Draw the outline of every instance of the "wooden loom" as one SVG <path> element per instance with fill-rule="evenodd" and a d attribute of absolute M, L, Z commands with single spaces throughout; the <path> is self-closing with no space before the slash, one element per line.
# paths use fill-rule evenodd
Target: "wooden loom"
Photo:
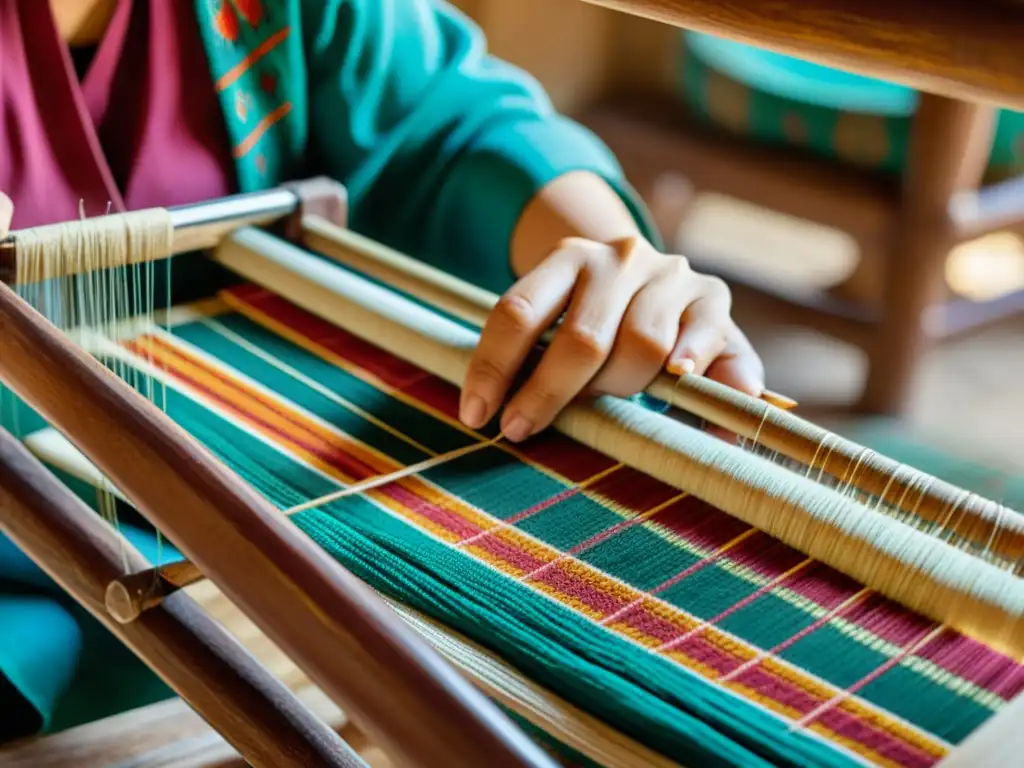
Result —
<path fill-rule="evenodd" d="M 287 524 L 280 515 L 153 407 L 68 341 L 5 286 L 0 286 L 0 380 L 32 404 L 190 558 L 188 562 L 155 571 L 8 436 L 0 438 L 0 528 L 140 655 L 247 760 L 256 766 L 360 765 L 363 759 L 332 732 L 321 715 L 339 713 L 321 701 L 303 703 L 262 668 L 182 591 L 202 573 L 228 597 L 391 757 L 410 766 L 549 765 L 550 761 L 427 645 L 431 643 L 492 698 L 511 703 L 501 663 L 399 605 L 387 606 Z M 340 217 L 309 214 L 296 190 L 277 191 L 201 206 L 105 221 L 114 228 L 133 222 L 161 226 L 168 235 L 164 255 L 200 248 L 243 277 L 451 381 L 460 383 L 471 347 L 426 313 L 402 320 L 405 303 L 293 249 L 279 238 L 249 227 L 290 220 L 289 235 L 301 244 L 471 322 L 478 322 L 495 297 L 438 275 L 343 229 Z M 941 564 L 944 557 L 972 558 L 953 547 L 910 534 L 908 525 L 849 503 L 841 520 L 823 520 L 798 499 L 779 499 L 770 486 L 751 477 L 742 502 L 713 482 L 692 492 L 929 617 L 1024 659 L 1024 618 L 1017 575 L 971 560 L 976 575 L 994 577 L 998 585 L 965 584 Z M 992 555 L 1002 563 L 1019 563 L 1024 549 L 1024 522 L 992 504 L 833 437 L 772 405 L 740 397 L 701 379 L 660 378 L 649 393 L 834 477 L 944 530 L 958 547 Z M 673 485 L 681 474 L 708 472 L 733 449 L 700 439 L 684 446 L 670 436 L 625 429 L 613 402 L 592 409 L 574 406 L 558 422 L 559 429 Z M 949 758 L 950 765 L 1008 765 L 1023 705 L 1018 699 Z M 0 270 L 10 282 L 28 243 L 77 236 L 96 221 L 74 227 L 19 233 L 3 249 Z M 580 718 L 574 727 L 596 739 L 609 764 L 666 764 L 633 744 L 612 739 Z M 203 737 L 174 756 L 184 764 L 221 765 L 224 746 Z M 920 540 L 913 554 L 888 550 L 876 527 Z M 45 741 L 10 754 L 25 765 L 43 765 Z M 165 718 L 189 736 L 200 732 L 179 710 Z M 541 691 L 532 691 L 559 717 L 569 716 Z M 129 551 L 131 573 L 145 576 L 125 578 L 121 558 Z M 365 747 L 364 739 L 347 728 L 353 747 Z"/>
<path fill-rule="evenodd" d="M 107 623 L 255 765 L 344 764 L 351 758 L 321 724 L 226 639 L 179 589 L 206 575 L 391 754 L 413 764 L 478 765 L 504 754 L 509 764 L 544 764 L 544 760 L 430 655 L 366 590 L 326 559 L 156 410 L 61 337 L 7 288 L 0 286 L 0 371 L 4 381 L 62 430 L 191 560 L 154 571 L 133 553 L 130 576 L 124 576 L 113 534 L 11 440 L 4 440 L 4 529 L 62 584 Z M 730 501 L 728 488 L 691 489 L 711 502 L 925 614 L 1024 658 L 1024 629 L 1018 577 L 983 563 L 977 573 L 1002 580 L 1003 586 L 978 592 L 970 582 L 956 584 L 924 548 L 911 554 L 886 552 L 878 535 L 857 525 L 881 525 L 896 534 L 904 524 L 853 505 L 845 523 L 818 519 L 807 504 L 780 501 L 754 478 L 745 490 L 760 495 L 760 503 Z M 913 472 L 826 434 L 771 404 L 740 397 L 700 378 L 655 382 L 650 392 L 835 477 L 848 479 L 867 495 L 905 501 L 920 518 L 943 526 L 962 546 L 976 545 L 1009 562 L 1020 561 L 1024 523 L 994 505 Z M 448 340 L 417 318 L 405 321 L 357 279 L 346 288 L 344 274 L 317 260 L 295 261 L 301 252 L 270 234 L 246 227 L 222 237 L 210 256 L 243 276 L 368 339 L 391 338 L 407 358 L 456 383 L 462 378 L 470 347 Z M 308 214 L 301 217 L 301 239 L 307 246 L 465 318 L 477 320 L 494 298 L 374 245 L 322 217 Z M 672 484 L 688 466 L 709 471 L 716 459 L 686 454 L 687 449 L 662 436 L 633 432 L 589 409 L 574 406 L 559 422 L 560 429 Z M 284 190 L 164 214 L 165 224 L 239 206 L 236 220 L 252 221 L 244 209 L 262 211 L 257 222 L 300 204 L 295 192 Z M 178 227 L 174 239 L 192 247 L 211 238 L 203 231 L 226 226 L 210 221 Z M 53 236 L 44 229 L 17 234 L 5 253 L 18 258 L 20 244 Z M 391 698 L 397 691 L 405 713 L 396 719 Z M 900 577 L 900 569 L 915 568 L 916 585 Z M 611 448 L 599 430 L 617 431 Z M 940 558 L 959 553 L 941 544 Z M 282 727 L 281 710 L 293 713 Z M 444 632 L 421 623 L 420 630 Z M 246 722 L 235 720 L 244 707 Z"/>

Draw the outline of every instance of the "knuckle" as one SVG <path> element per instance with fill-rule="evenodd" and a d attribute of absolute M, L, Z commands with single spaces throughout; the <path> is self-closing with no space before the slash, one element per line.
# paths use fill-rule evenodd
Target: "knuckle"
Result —
<path fill-rule="evenodd" d="M 495 360 L 489 356 L 483 356 L 474 360 L 472 368 L 467 377 L 467 381 L 475 385 L 489 388 L 495 385 L 503 383 L 507 377 L 506 369 Z"/>
<path fill-rule="evenodd" d="M 731 302 L 731 292 L 726 282 L 717 276 L 705 275 L 702 276 L 703 292 L 708 297 L 724 303 L 728 306 Z"/>
<path fill-rule="evenodd" d="M 683 278 L 690 278 L 692 275 L 692 270 L 690 262 L 685 256 L 678 255 L 667 256 L 666 267 L 670 275 Z"/>
<path fill-rule="evenodd" d="M 663 362 L 671 353 L 673 349 L 672 340 L 657 336 L 645 328 L 631 324 L 622 328 L 622 341 L 630 351 L 630 356 L 640 358 L 645 361 Z"/>
<path fill-rule="evenodd" d="M 593 241 L 583 238 L 575 236 L 570 236 L 561 239 L 557 246 L 557 251 L 587 251 L 592 249 L 594 245 Z"/>
<path fill-rule="evenodd" d="M 520 409 L 523 413 L 528 414 L 535 420 L 542 420 L 555 413 L 566 398 L 553 383 L 542 379 L 530 382 L 517 399 L 520 403 Z"/>
<path fill-rule="evenodd" d="M 514 332 L 528 332 L 536 322 L 537 314 L 533 305 L 526 297 L 516 294 L 506 294 L 499 299 L 494 309 L 496 316 L 500 318 L 508 329 Z"/>
<path fill-rule="evenodd" d="M 591 326 L 575 322 L 571 322 L 562 326 L 561 331 L 564 342 L 573 350 L 573 354 L 581 357 L 585 360 L 602 359 L 607 355 L 610 344 L 599 331 Z"/>

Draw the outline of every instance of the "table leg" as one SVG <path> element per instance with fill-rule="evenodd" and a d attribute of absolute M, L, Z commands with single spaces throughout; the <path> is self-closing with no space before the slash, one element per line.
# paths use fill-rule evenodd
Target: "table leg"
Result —
<path fill-rule="evenodd" d="M 903 412 L 928 342 L 922 324 L 926 308 L 943 299 L 944 265 L 954 241 L 949 209 L 950 199 L 956 192 L 978 186 L 990 150 L 995 118 L 994 108 L 923 93 L 914 121 L 903 184 L 901 207 L 886 263 L 882 301 L 883 319 L 869 352 L 869 371 L 860 406 L 862 412 L 897 415 Z"/>

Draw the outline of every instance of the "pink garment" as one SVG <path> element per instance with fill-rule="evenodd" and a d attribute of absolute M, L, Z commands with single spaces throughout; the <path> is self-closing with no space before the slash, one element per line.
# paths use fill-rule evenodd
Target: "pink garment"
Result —
<path fill-rule="evenodd" d="M 231 193 L 236 185 L 230 145 L 191 4 L 183 0 L 119 1 L 112 21 L 80 83 L 67 46 L 60 37 L 47 0 L 0 0 L 0 188 L 15 202 L 14 229 L 79 218 L 80 200 L 87 216 L 102 215 L 109 207 L 114 211 L 185 204 Z"/>

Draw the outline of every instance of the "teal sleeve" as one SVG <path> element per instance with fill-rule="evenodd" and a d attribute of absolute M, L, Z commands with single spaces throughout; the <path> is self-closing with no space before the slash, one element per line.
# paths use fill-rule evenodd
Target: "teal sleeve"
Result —
<path fill-rule="evenodd" d="M 489 55 L 480 29 L 442 0 L 306 0 L 303 9 L 309 92 L 310 166 L 343 182 L 349 190 L 352 228 L 494 292 L 503 292 L 514 279 L 509 266 L 509 244 L 514 227 L 527 202 L 548 182 L 574 169 L 595 172 L 621 194 L 648 237 L 656 237 L 646 213 L 609 150 L 588 130 L 555 112 L 540 86 L 522 71 Z"/>

